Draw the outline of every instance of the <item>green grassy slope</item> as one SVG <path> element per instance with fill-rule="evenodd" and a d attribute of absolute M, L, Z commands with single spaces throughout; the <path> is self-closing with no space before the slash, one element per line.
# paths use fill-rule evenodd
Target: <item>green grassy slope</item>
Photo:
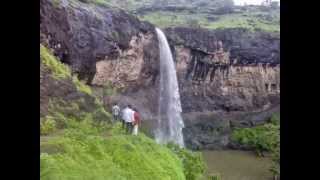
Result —
<path fill-rule="evenodd" d="M 266 7 L 258 7 L 260 6 L 252 7 L 248 6 L 247 8 L 234 7 L 235 12 L 231 13 L 214 14 L 212 13 L 228 4 L 232 4 L 233 3 L 219 0 L 211 1 L 204 1 L 200 2 L 192 1 L 186 4 L 181 4 L 180 1 L 170 0 L 163 1 L 162 3 L 154 0 L 124 0 L 120 1 L 116 0 L 83 0 L 92 3 L 119 8 L 123 9 L 131 14 L 140 8 L 145 7 L 166 7 L 167 5 L 180 7 L 183 6 L 188 8 L 184 10 L 161 10 L 147 11 L 142 14 L 137 13 L 137 16 L 142 20 L 148 21 L 157 26 L 162 28 L 180 26 L 195 27 L 199 27 L 211 29 L 224 28 L 246 28 L 253 31 L 260 30 L 270 32 L 280 32 L 280 13 L 279 9 L 274 9 Z"/>

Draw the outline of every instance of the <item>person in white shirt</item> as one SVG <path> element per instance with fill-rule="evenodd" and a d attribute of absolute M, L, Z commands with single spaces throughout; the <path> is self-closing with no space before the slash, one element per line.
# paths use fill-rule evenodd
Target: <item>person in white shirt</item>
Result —
<path fill-rule="evenodd" d="M 113 122 L 115 122 L 119 120 L 120 110 L 120 108 L 117 104 L 116 102 L 112 108 Z"/>
<path fill-rule="evenodd" d="M 132 132 L 133 126 L 132 122 L 133 124 L 134 118 L 134 111 L 132 109 L 131 105 L 128 105 L 122 112 L 122 117 L 126 125 L 126 132 L 131 134 Z"/>

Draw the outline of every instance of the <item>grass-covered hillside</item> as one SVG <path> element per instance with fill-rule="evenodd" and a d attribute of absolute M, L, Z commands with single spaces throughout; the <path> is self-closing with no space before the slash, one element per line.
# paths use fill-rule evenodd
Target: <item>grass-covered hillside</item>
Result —
<path fill-rule="evenodd" d="M 56 58 L 49 49 L 40 44 L 40 57 L 41 61 L 40 76 L 40 88 L 41 92 L 40 101 L 41 116 L 40 123 L 41 128 L 40 141 L 40 176 L 41 180 L 127 180 L 148 180 L 152 179 L 163 180 L 195 180 L 200 178 L 205 170 L 205 166 L 201 154 L 180 148 L 174 145 L 159 145 L 152 139 L 141 133 L 137 136 L 127 135 L 120 124 L 112 124 L 109 112 L 105 111 L 104 107 L 90 87 L 84 84 L 71 74 L 70 69 Z"/>
<path fill-rule="evenodd" d="M 87 3 L 92 3 L 109 6 L 117 7 L 125 10 L 134 12 L 135 11 L 141 9 L 139 8 L 152 7 L 175 6 L 182 6 L 203 7 L 218 7 L 231 6 L 234 4 L 232 0 L 120 0 L 77 0 L 79 1 Z"/>
<path fill-rule="evenodd" d="M 206 0 L 201 1 L 187 0 L 164 0 L 160 1 L 148 0 L 125 0 L 121 1 L 113 0 L 83 0 L 92 3 L 108 6 L 124 9 L 130 13 L 138 16 L 142 20 L 148 21 L 157 26 L 162 28 L 179 26 L 194 27 L 199 27 L 211 29 L 224 28 L 246 28 L 253 31 L 257 31 L 260 30 L 270 32 L 280 32 L 280 9 L 276 7 L 256 6 L 246 6 L 242 7 L 238 6 L 233 6 L 233 1 L 216 0 L 212 1 Z"/>
<path fill-rule="evenodd" d="M 72 179 L 77 180 L 81 179 L 108 180 L 126 179 L 135 180 L 148 180 L 153 179 L 162 180 L 168 180 L 173 179 L 178 180 L 191 179 L 198 179 L 204 171 L 204 166 L 200 154 L 181 149 L 177 152 L 176 149 L 157 144 L 151 139 L 142 134 L 136 136 L 126 135 L 119 123 L 109 130 L 101 126 L 96 126 L 89 120 L 84 120 L 79 122 L 75 122 L 70 121 L 68 127 L 64 130 L 63 135 L 55 136 L 48 140 L 48 138 L 41 143 L 41 153 L 40 157 L 41 161 L 40 175 L 42 180 L 67 179 Z"/>
<path fill-rule="evenodd" d="M 279 32 L 280 30 L 279 14 L 275 12 L 271 15 L 266 13 L 260 12 L 250 12 L 229 14 L 219 15 L 210 15 L 203 13 L 199 13 L 195 14 L 186 12 L 174 12 L 159 11 L 155 12 L 151 12 L 140 16 L 141 19 L 148 21 L 162 28 L 180 26 L 195 27 L 199 27 L 211 29 L 224 28 L 235 28 L 239 27 L 244 28 L 255 31 L 255 30 L 259 30 L 271 32 Z"/>

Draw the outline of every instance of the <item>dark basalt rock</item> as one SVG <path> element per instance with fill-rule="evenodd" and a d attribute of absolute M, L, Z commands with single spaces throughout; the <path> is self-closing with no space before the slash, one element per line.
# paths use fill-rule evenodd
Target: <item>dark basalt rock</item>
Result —
<path fill-rule="evenodd" d="M 111 57 L 115 57 L 119 55 L 117 49 L 127 49 L 132 36 L 149 32 L 154 33 L 154 26 L 146 22 L 140 22 L 136 17 L 129 15 L 122 10 L 83 3 L 79 1 L 65 0 L 57 0 L 53 1 L 47 0 L 40 0 L 40 31 L 42 35 L 41 43 L 50 45 L 48 46 L 54 50 L 56 56 L 58 56 L 62 62 L 69 64 L 74 72 L 78 73 L 80 79 L 88 79 L 89 84 L 90 83 L 96 71 L 95 63 L 106 56 Z"/>
<path fill-rule="evenodd" d="M 179 84 L 183 113 L 188 114 L 195 113 L 199 115 L 184 118 L 185 122 L 184 135 L 186 147 L 197 150 L 200 149 L 223 149 L 227 148 L 240 149 L 249 149 L 231 141 L 230 136 L 233 128 L 239 128 L 252 127 L 263 124 L 269 119 L 274 112 L 279 112 L 280 97 L 280 93 L 276 91 L 272 92 L 266 89 L 273 85 L 276 90 L 280 82 L 277 78 L 278 74 L 277 70 L 280 66 L 280 37 L 279 33 L 274 33 L 258 31 L 254 32 L 241 28 L 222 29 L 210 30 L 198 28 L 177 27 L 164 29 L 169 42 L 172 47 L 175 60 L 179 66 L 177 72 L 179 79 Z M 207 61 L 209 54 L 219 52 L 228 52 L 228 61 L 215 62 L 211 60 Z M 222 91 L 222 87 L 227 87 L 230 91 Z M 218 41 L 222 42 L 222 51 L 220 49 Z M 233 72 L 232 75 L 228 76 L 230 68 Z M 270 72 L 273 78 L 268 79 L 269 75 Z"/>
<path fill-rule="evenodd" d="M 230 59 L 232 65 L 234 59 L 237 59 L 237 63 L 242 65 L 263 63 L 280 64 L 280 37 L 279 33 L 259 32 L 252 32 L 246 29 L 242 28 L 219 29 L 215 30 L 211 30 L 196 28 L 177 27 L 175 28 L 168 28 L 165 30 L 168 40 L 171 45 L 182 45 L 186 47 L 206 53 L 215 51 L 217 48 L 214 41 L 219 40 L 223 42 L 223 49 L 230 52 Z"/>
<path fill-rule="evenodd" d="M 250 147 L 242 145 L 232 140 L 231 137 L 232 130 L 235 128 L 248 128 L 263 124 L 269 121 L 274 113 L 280 113 L 280 109 L 279 105 L 274 107 L 263 111 L 251 113 L 226 114 L 220 113 L 214 114 L 210 113 L 204 114 L 206 113 L 191 116 L 185 115 L 184 116 L 185 127 L 183 131 L 185 142 L 186 147 L 195 150 L 208 149 L 212 150 L 229 149 L 236 149 L 249 150 Z"/>
<path fill-rule="evenodd" d="M 202 121 L 194 124 L 189 124 L 187 121 L 187 124 L 183 131 L 186 147 L 194 150 L 205 149 L 223 149 L 227 147 L 229 142 L 229 135 L 231 131 L 228 120 L 220 119 L 210 119 L 210 116 L 205 117 L 205 116 L 200 117 Z"/>

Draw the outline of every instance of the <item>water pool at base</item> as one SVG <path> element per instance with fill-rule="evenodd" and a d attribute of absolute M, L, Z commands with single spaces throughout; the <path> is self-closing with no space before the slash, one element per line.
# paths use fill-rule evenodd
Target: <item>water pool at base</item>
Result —
<path fill-rule="evenodd" d="M 210 174 L 216 174 L 216 173 L 220 174 L 223 180 L 272 180 L 272 174 L 269 170 L 272 163 L 271 159 L 267 157 L 259 157 L 254 153 L 249 151 L 227 150 L 222 151 L 202 151 L 204 159 L 206 163 L 208 168 L 206 173 L 206 177 L 202 178 L 207 180 Z"/>

